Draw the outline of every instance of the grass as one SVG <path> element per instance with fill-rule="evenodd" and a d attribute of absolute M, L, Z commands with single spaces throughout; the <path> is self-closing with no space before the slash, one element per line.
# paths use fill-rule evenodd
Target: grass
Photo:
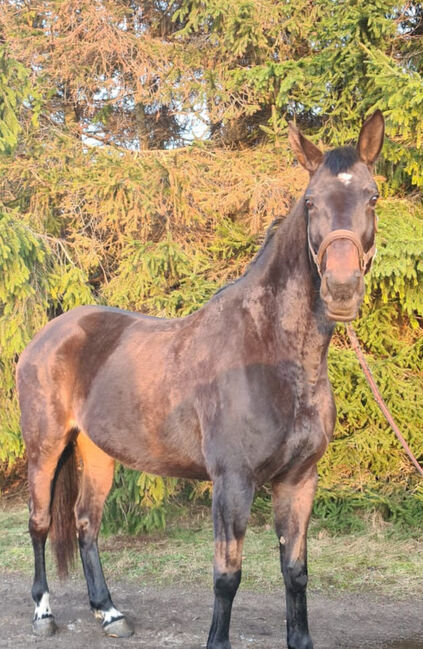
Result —
<path fill-rule="evenodd" d="M 387 594 L 398 597 L 422 594 L 421 575 L 423 571 L 423 537 L 412 538 L 379 519 L 369 519 L 363 523 L 364 530 L 356 533 L 332 535 L 312 521 L 309 534 L 309 556 L 310 590 L 328 593 L 342 591 L 358 591 L 363 589 L 378 594 Z M 170 586 L 180 584 L 210 587 L 211 581 L 213 546 L 211 526 L 204 513 L 189 520 L 176 521 L 164 532 L 140 537 L 112 536 L 101 539 L 100 545 L 105 572 L 108 577 L 116 579 L 135 579 L 145 583 Z M 282 586 L 279 570 L 277 540 L 270 525 L 249 526 L 244 547 L 243 588 L 267 591 Z M 0 511 L 0 573 L 17 572 L 28 575 L 32 573 L 32 552 L 27 527 L 27 510 L 20 506 L 16 509 Z M 48 551 L 49 572 L 54 571 Z M 74 575 L 83 573 L 78 564 Z"/>

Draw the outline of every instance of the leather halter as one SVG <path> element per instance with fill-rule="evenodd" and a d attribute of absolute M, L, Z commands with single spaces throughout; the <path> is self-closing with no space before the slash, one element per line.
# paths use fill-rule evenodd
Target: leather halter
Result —
<path fill-rule="evenodd" d="M 356 247 L 358 254 L 360 267 L 360 271 L 364 274 L 368 265 L 372 260 L 376 251 L 376 247 L 375 242 L 367 252 L 364 251 L 361 241 L 357 234 L 350 230 L 338 229 L 331 232 L 324 238 L 319 247 L 317 254 L 314 250 L 310 240 L 309 228 L 307 228 L 308 245 L 311 256 L 315 264 L 320 277 L 322 278 L 321 265 L 325 252 L 332 242 L 339 239 L 349 239 Z M 375 218 L 375 231 L 377 230 L 376 216 Z"/>

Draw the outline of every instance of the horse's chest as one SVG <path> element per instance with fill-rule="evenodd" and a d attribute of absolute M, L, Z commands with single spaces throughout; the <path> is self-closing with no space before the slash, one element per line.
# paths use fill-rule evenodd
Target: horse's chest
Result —
<path fill-rule="evenodd" d="M 311 403 L 302 403 L 292 411 L 292 416 L 288 420 L 285 416 L 281 416 L 281 424 L 279 428 L 264 432 L 261 451 L 255 455 L 256 459 L 254 470 L 259 483 L 265 482 L 277 475 L 288 472 L 295 467 L 296 472 L 317 462 L 325 451 L 330 437 L 330 432 L 325 424 L 325 416 L 319 407 Z"/>
<path fill-rule="evenodd" d="M 333 418 L 330 389 L 328 382 L 323 382 L 316 394 L 311 392 L 303 382 L 299 383 L 300 369 L 294 364 L 285 364 L 282 373 L 278 367 L 251 366 L 231 377 L 231 383 L 220 386 L 219 398 L 209 399 L 214 405 L 212 420 L 207 421 L 204 428 L 206 461 L 213 471 L 213 463 L 219 468 L 223 465 L 235 464 L 248 465 L 252 470 L 259 485 L 295 465 L 299 467 L 317 461 L 326 448 L 333 424 Z"/>

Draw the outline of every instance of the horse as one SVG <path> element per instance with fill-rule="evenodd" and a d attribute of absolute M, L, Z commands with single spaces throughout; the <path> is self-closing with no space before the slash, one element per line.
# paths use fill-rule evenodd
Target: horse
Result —
<path fill-rule="evenodd" d="M 337 413 L 327 371 L 328 347 L 337 321 L 350 321 L 356 317 L 364 295 L 364 275 L 369 271 L 375 251 L 377 185 L 371 172 L 383 144 L 384 120 L 380 110 L 363 122 L 356 146 L 342 146 L 323 153 L 291 122 L 287 134 L 296 160 L 309 171 L 309 184 L 286 218 L 274 221 L 262 246 L 242 276 L 216 293 L 202 308 L 183 318 L 161 319 L 106 306 L 80 306 L 51 320 L 22 353 L 16 369 L 22 432 L 27 451 L 30 500 L 29 529 L 34 553 L 35 571 L 32 592 L 35 608 L 32 626 L 35 635 L 50 636 L 57 628 L 51 611 L 45 565 L 45 543 L 49 533 L 60 576 L 65 574 L 79 544 L 91 610 L 109 636 L 127 637 L 134 631 L 125 617 L 114 605 L 102 571 L 97 542 L 103 507 L 112 484 L 115 459 L 129 467 L 160 475 L 207 480 L 213 482 L 212 511 L 214 534 L 213 588 L 214 606 L 206 649 L 230 649 L 229 632 L 232 604 L 241 580 L 242 546 L 254 493 L 265 483 L 271 483 L 275 527 L 286 594 L 287 642 L 289 649 L 313 649 L 308 626 L 306 597 L 307 573 L 306 535 L 317 481 L 317 464 L 332 437 Z"/>

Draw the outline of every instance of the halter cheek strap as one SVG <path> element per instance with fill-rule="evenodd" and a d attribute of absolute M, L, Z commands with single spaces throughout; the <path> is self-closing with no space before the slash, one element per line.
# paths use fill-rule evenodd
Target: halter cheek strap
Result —
<path fill-rule="evenodd" d="M 316 254 L 311 244 L 309 230 L 307 228 L 308 243 L 311 256 L 315 264 L 319 274 L 322 278 L 321 266 L 325 252 L 332 242 L 339 239 L 350 239 L 356 247 L 358 253 L 360 269 L 362 273 L 365 273 L 367 267 L 374 257 L 376 250 L 375 242 L 367 252 L 364 252 L 360 238 L 353 231 L 341 229 L 335 230 L 329 233 L 322 241 Z"/>

